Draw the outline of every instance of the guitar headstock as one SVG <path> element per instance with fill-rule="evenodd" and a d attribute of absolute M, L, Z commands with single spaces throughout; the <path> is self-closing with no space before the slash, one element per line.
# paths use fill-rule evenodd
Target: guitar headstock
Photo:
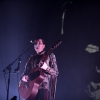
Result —
<path fill-rule="evenodd" d="M 59 41 L 51 48 L 50 49 L 46 54 L 46 56 L 45 54 L 42 60 L 43 61 L 45 61 L 47 59 L 48 55 L 51 55 L 49 54 L 63 42 L 61 41 Z"/>

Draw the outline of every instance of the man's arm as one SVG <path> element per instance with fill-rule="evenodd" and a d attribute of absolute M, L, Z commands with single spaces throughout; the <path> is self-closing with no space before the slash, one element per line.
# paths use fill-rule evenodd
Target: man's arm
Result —
<path fill-rule="evenodd" d="M 25 82 L 27 82 L 29 79 L 28 74 L 29 76 L 30 70 L 29 66 L 32 66 L 30 65 L 31 63 L 32 56 L 27 60 L 25 67 L 23 74 L 22 74 L 20 79 Z"/>
<path fill-rule="evenodd" d="M 49 67 L 51 67 L 53 71 L 55 71 L 57 75 L 59 74 L 57 64 L 56 57 L 53 52 L 50 56 L 50 58 L 51 66 Z"/>
<path fill-rule="evenodd" d="M 56 59 L 55 55 L 52 53 L 50 56 L 50 66 L 47 67 L 46 71 L 50 74 L 55 77 L 58 76 L 59 73 L 58 70 Z"/>

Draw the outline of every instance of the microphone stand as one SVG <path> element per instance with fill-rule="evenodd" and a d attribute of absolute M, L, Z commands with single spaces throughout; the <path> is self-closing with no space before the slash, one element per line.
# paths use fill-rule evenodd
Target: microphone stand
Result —
<path fill-rule="evenodd" d="M 20 69 L 21 59 L 22 58 L 19 58 L 18 63 L 18 65 L 16 69 L 15 67 L 14 73 L 18 74 L 17 75 L 17 80 L 18 86 L 19 84 L 18 81 L 19 83 L 18 78 L 19 80 L 18 76 L 19 78 L 18 73 Z M 20 96 L 19 89 L 18 87 L 19 100 L 20 100 Z"/>
<path fill-rule="evenodd" d="M 8 83 L 7 94 L 7 100 L 8 100 L 9 96 L 9 91 L 10 79 L 11 67 L 10 65 L 9 67 L 9 72 L 8 76 L 9 74 L 8 79 Z"/>
<path fill-rule="evenodd" d="M 14 73 L 15 73 L 19 72 L 20 68 L 21 61 L 21 57 L 20 56 L 18 62 L 18 66 L 19 67 L 15 68 Z"/>
<path fill-rule="evenodd" d="M 9 90 L 10 82 L 10 78 L 11 68 L 14 63 L 19 59 L 20 59 L 21 56 L 30 49 L 33 45 L 32 43 L 31 46 L 30 46 L 24 51 L 11 63 L 2 71 L 5 72 L 4 75 L 8 69 L 9 73 L 8 74 L 8 81 L 7 92 L 7 96 L 6 100 L 9 100 Z M 17 70 L 17 69 L 18 68 L 14 69 Z M 19 66 L 18 65 L 18 67 L 19 67 Z"/>

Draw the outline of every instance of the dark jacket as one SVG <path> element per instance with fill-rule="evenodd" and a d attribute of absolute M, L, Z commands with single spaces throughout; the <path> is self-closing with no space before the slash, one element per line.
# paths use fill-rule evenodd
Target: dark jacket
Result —
<path fill-rule="evenodd" d="M 56 91 L 57 78 L 58 77 L 54 75 L 50 75 L 50 73 L 48 73 L 45 71 L 44 70 L 45 77 L 42 83 L 40 84 L 39 89 L 43 88 L 48 90 L 50 92 L 50 96 L 52 99 L 50 100 L 54 100 Z M 30 73 L 32 69 L 32 68 L 37 67 L 35 68 L 39 67 L 39 65 L 38 67 L 39 63 L 43 57 L 44 54 L 45 56 L 45 52 L 44 51 L 34 56 L 31 56 L 28 60 L 25 66 L 25 69 L 23 75 L 22 73 L 22 77 L 24 75 L 28 75 L 28 77 Z M 47 58 L 45 62 L 46 62 L 46 64 L 50 67 L 55 71 L 56 71 L 57 75 L 58 74 L 58 70 L 57 65 L 56 58 L 54 54 L 55 53 L 51 53 Z"/>

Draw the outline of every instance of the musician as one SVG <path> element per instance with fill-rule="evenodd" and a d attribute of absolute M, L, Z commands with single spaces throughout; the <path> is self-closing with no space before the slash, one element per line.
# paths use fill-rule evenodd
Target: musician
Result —
<path fill-rule="evenodd" d="M 43 72 L 45 75 L 44 79 L 40 85 L 38 89 L 38 92 L 35 98 L 35 100 L 55 100 L 56 86 L 57 82 L 58 70 L 57 65 L 56 58 L 54 54 L 55 53 L 51 53 L 44 62 L 41 63 L 41 58 L 45 57 L 42 55 L 46 55 L 45 48 L 45 44 L 43 39 L 40 38 L 36 40 L 35 39 L 34 48 L 36 52 L 36 55 L 35 56 L 31 56 L 28 60 L 25 66 L 25 69 L 21 77 L 21 80 L 24 82 L 28 82 L 29 78 L 30 80 L 29 74 L 32 69 L 32 68 L 36 67 L 35 68 L 41 67 L 39 68 L 43 69 Z M 39 65 L 43 64 L 42 65 L 42 66 Z M 29 100 L 31 99 L 26 99 Z"/>

